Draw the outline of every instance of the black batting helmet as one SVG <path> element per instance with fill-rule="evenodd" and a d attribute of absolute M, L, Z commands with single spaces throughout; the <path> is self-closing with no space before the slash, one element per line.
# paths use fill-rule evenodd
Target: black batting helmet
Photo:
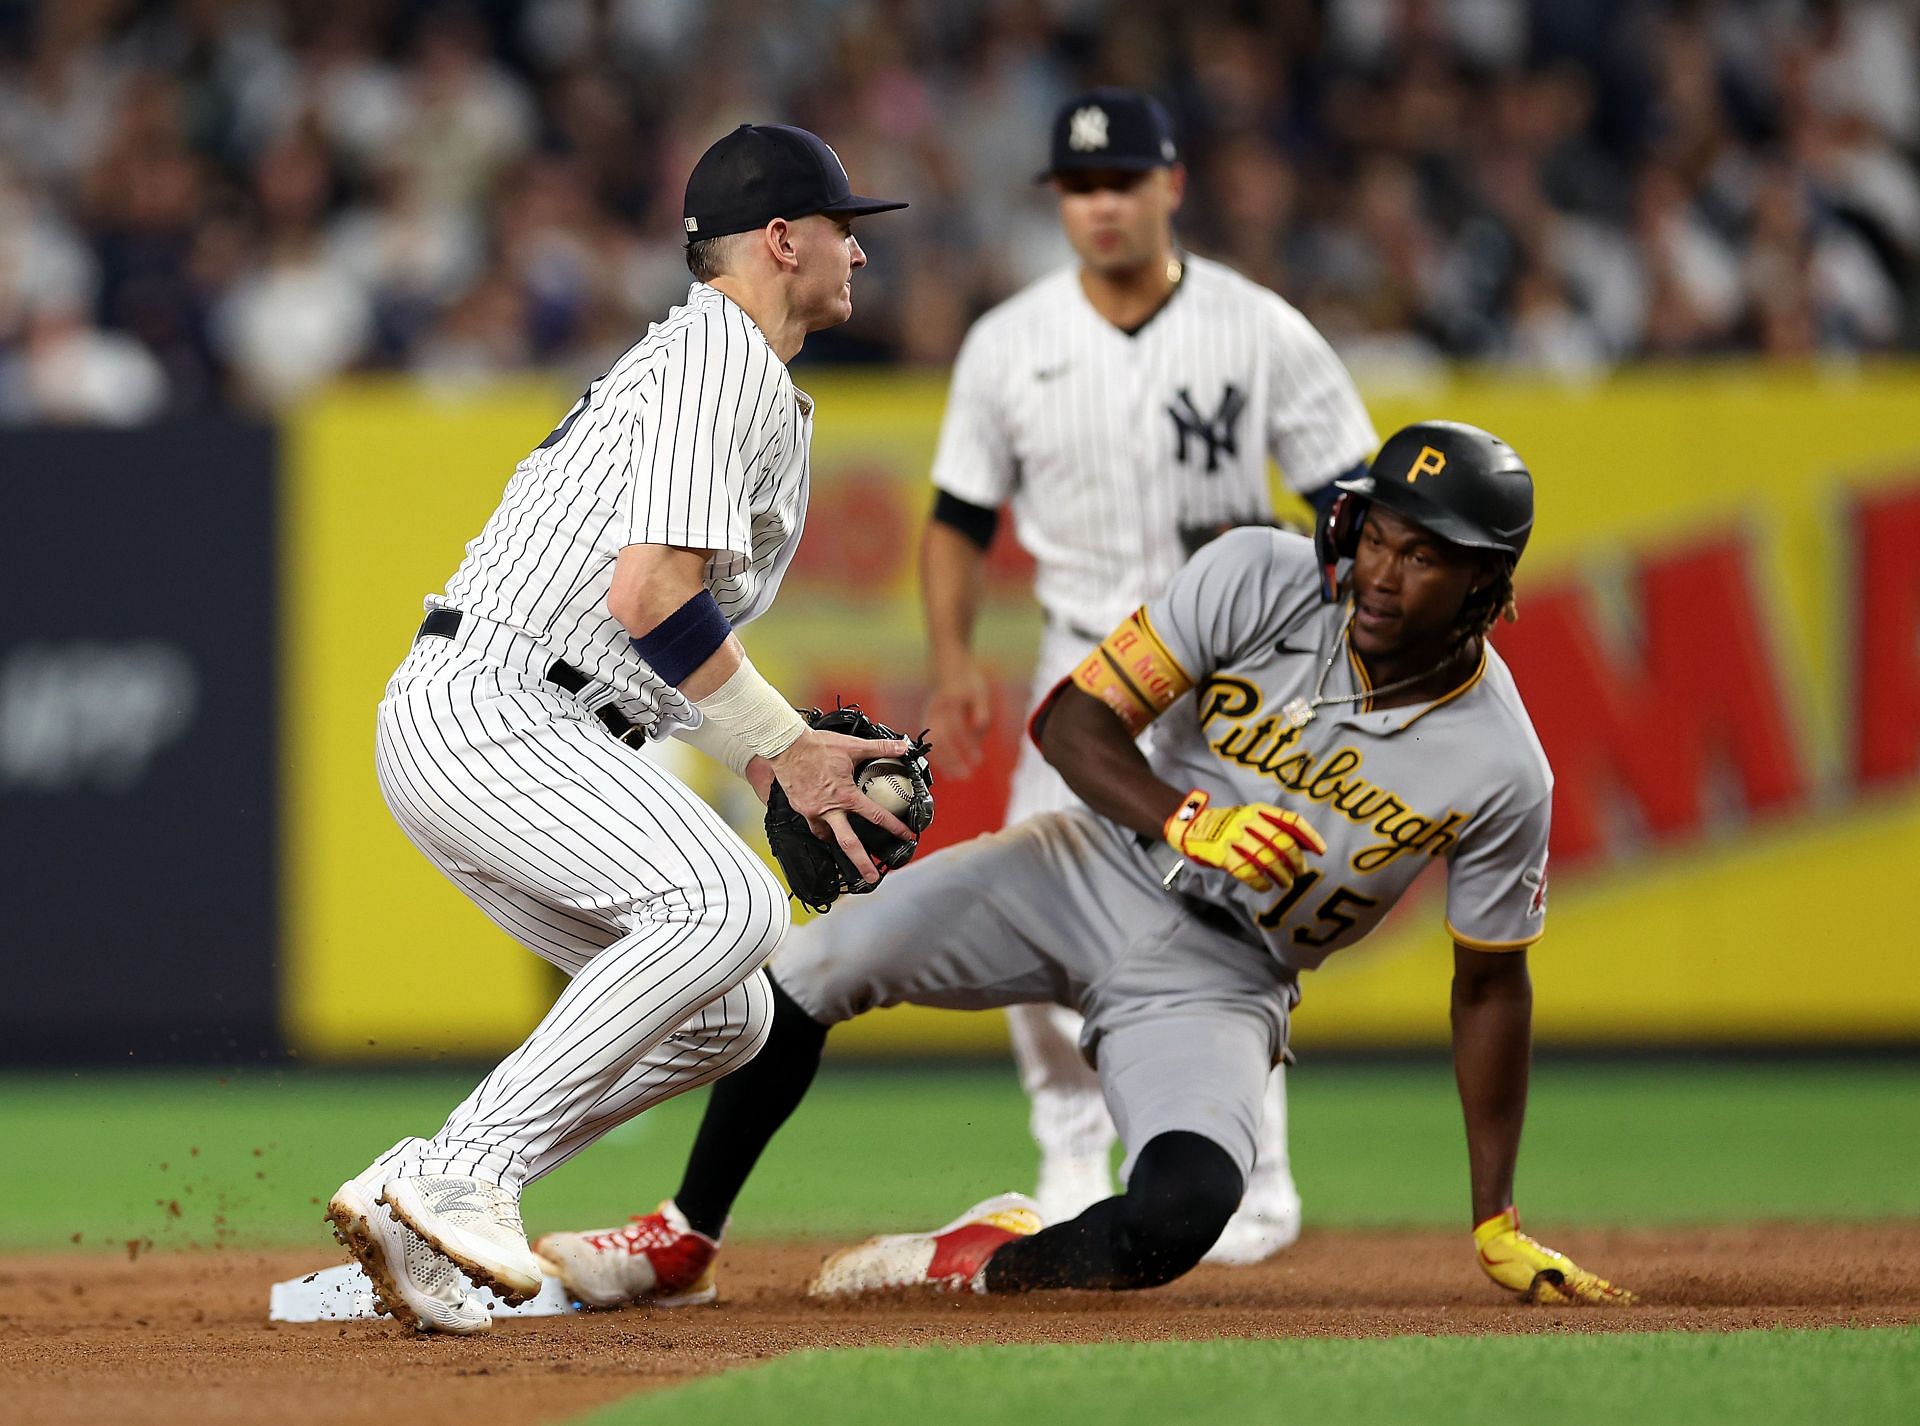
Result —
<path fill-rule="evenodd" d="M 1456 545 L 1503 552 L 1513 564 L 1524 550 L 1533 521 L 1533 483 L 1530 473 L 1513 448 L 1487 431 L 1455 421 L 1425 421 L 1406 426 L 1387 439 L 1363 476 L 1337 484 L 1343 493 L 1316 524 L 1316 544 L 1325 576 L 1325 594 L 1332 599 L 1336 561 L 1354 556 L 1365 512 L 1371 503 L 1396 512 Z"/>

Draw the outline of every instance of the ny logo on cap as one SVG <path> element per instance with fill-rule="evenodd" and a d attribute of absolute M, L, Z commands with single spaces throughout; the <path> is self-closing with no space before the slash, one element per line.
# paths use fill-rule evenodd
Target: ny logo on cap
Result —
<path fill-rule="evenodd" d="M 1096 106 L 1088 106 L 1075 111 L 1070 118 L 1068 144 L 1074 151 L 1085 152 L 1108 148 L 1108 116 L 1104 110 Z"/>

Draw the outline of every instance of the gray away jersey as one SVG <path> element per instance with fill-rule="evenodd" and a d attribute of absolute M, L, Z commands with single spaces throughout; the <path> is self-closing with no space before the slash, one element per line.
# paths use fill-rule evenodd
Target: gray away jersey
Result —
<path fill-rule="evenodd" d="M 496 510 L 440 596 L 427 599 L 427 608 L 450 607 L 522 631 L 615 692 L 623 713 L 660 735 L 698 717 L 676 688 L 659 679 L 637 655 L 624 628 L 605 608 L 615 559 L 627 544 L 656 544 L 714 550 L 704 584 L 735 627 L 753 619 L 771 603 L 799 540 L 807 502 L 812 406 L 747 314 L 713 287 L 694 282 L 687 297 L 587 389 L 555 430 L 516 469 Z"/>
<path fill-rule="evenodd" d="M 994 508 L 1010 501 L 1017 538 L 1037 561 L 1036 595 L 1053 620 L 1097 636 L 1166 586 L 1196 541 L 1225 526 L 1266 520 L 1273 514 L 1266 465 L 1271 456 L 1294 491 L 1308 493 L 1369 458 L 1379 442 L 1349 374 L 1312 324 L 1280 297 L 1216 262 L 1188 257 L 1182 281 L 1163 308 L 1130 337 L 1093 310 L 1072 267 L 1042 279 L 984 315 L 970 330 L 956 362 L 932 473 L 936 487 L 972 504 Z"/>
<path fill-rule="evenodd" d="M 1148 728 L 1142 744 L 1157 774 L 1173 784 L 1209 791 L 1215 806 L 1265 801 L 1307 818 L 1328 845 L 1285 894 L 1257 893 L 1228 874 L 1188 864 L 1178 890 L 1225 904 L 1258 929 L 1277 958 L 1296 969 L 1311 969 L 1372 930 L 1428 864 L 1447 863 L 1446 923 L 1453 938 L 1472 949 L 1507 950 L 1527 946 L 1544 931 L 1552 774 L 1504 660 L 1488 645 L 1480 665 L 1459 687 L 1436 701 L 1368 713 L 1364 702 L 1322 706 L 1304 729 L 1294 730 L 1281 712 L 1290 699 L 1309 698 L 1329 654 L 1334 658 L 1326 695 L 1360 693 L 1367 677 L 1344 640 L 1347 605 L 1321 603 L 1313 546 L 1297 536 L 1264 528 L 1233 531 L 1203 548 L 1145 610 L 1152 629 L 1194 685 Z M 1165 867 L 1172 850 L 1158 846 L 1147 856 Z"/>

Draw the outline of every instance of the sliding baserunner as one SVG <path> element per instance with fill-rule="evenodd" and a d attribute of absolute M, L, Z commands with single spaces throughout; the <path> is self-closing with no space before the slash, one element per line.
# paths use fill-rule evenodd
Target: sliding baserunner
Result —
<path fill-rule="evenodd" d="M 1468 1140 L 1473 1238 L 1481 1267 L 1500 1285 L 1551 1302 L 1621 1303 L 1631 1296 L 1520 1233 L 1512 1190 L 1527 1089 L 1532 1011 L 1527 951 L 1544 927 L 1551 774 L 1509 672 L 1486 636 L 1513 607 L 1511 577 L 1533 522 L 1532 476 L 1509 446 L 1475 427 L 1431 421 L 1400 430 L 1320 521 L 1315 542 L 1266 528 L 1237 530 L 1204 547 L 1171 582 L 1088 655 L 1035 714 L 1031 736 L 1090 810 L 1045 815 L 940 853 L 897 875 L 888 896 L 851 904 L 793 934 L 771 967 L 775 1023 L 760 1058 L 717 1084 L 680 1189 L 668 1204 L 622 1229 L 548 1235 L 535 1246 L 576 1294 L 595 1305 L 713 1295 L 712 1264 L 733 1202 L 762 1149 L 806 1092 L 830 1025 L 896 1002 L 975 1010 L 1018 1003 L 1068 1004 L 1086 1016 L 1082 1049 L 1097 1072 L 1126 1148 L 1125 1191 L 1049 1227 L 1024 1195 L 991 1198 L 939 1231 L 876 1238 L 829 1258 L 811 1288 L 830 1296 L 923 1285 L 996 1293 L 1046 1288 L 1128 1289 L 1164 1284 L 1196 1265 L 1233 1213 L 1252 1162 L 1267 1071 L 1283 1057 L 1300 975 L 1366 936 L 1432 861 L 1447 864 L 1446 924 L 1454 942 L 1453 1051 Z"/>

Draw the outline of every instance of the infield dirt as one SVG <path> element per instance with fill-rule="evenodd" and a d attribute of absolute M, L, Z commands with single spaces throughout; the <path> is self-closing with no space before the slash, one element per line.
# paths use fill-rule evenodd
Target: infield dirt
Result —
<path fill-rule="evenodd" d="M 1920 1223 L 1550 1234 L 1551 1243 L 1642 1295 L 1633 1309 L 1542 1309 L 1508 1301 L 1475 1270 L 1466 1235 L 1316 1232 L 1270 1263 L 1243 1269 L 1204 1268 L 1165 1289 L 1135 1294 L 1042 1294 L 1016 1300 L 922 1296 L 816 1304 L 799 1288 L 830 1244 L 743 1243 L 722 1257 L 720 1306 L 670 1312 L 642 1310 L 507 1322 L 483 1338 L 416 1337 L 387 1322 L 271 1326 L 265 1319 L 269 1284 L 336 1260 L 326 1249 L 276 1254 L 188 1251 L 115 1256 L 78 1254 L 0 1259 L 0 1365 L 9 1422 L 64 1425 L 118 1419 L 168 1426 L 292 1423 L 470 1426 L 473 1421 L 557 1421 L 616 1397 L 810 1348 L 904 1345 L 1659 1330 L 1726 1331 L 1760 1327 L 1879 1326 L 1920 1323 Z"/>

